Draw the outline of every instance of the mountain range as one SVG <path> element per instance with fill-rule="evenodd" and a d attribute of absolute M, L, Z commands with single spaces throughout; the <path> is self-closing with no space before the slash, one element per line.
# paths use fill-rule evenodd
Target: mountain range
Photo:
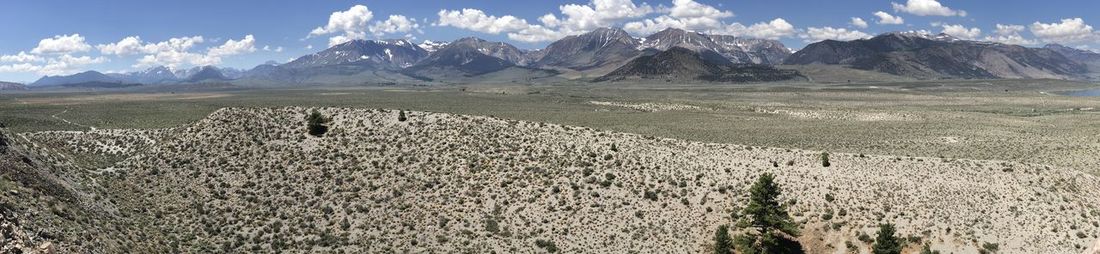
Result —
<path fill-rule="evenodd" d="M 0 90 L 25 90 L 26 86 L 24 85 L 19 83 L 7 82 L 0 81 Z"/>
<path fill-rule="evenodd" d="M 33 87 L 84 84 L 157 84 L 220 82 L 253 85 L 279 85 L 341 83 L 362 84 L 417 82 L 453 83 L 458 82 L 513 82 L 550 77 L 596 81 L 608 81 L 638 78 L 645 79 L 690 80 L 720 82 L 751 82 L 802 77 L 795 71 L 778 69 L 773 65 L 833 65 L 923 79 L 1051 78 L 1058 79 L 1084 79 L 1092 66 L 1100 66 L 1100 53 L 1053 44 L 1039 49 L 1014 45 L 963 40 L 944 34 L 937 35 L 915 32 L 892 32 L 866 39 L 847 41 L 827 40 L 810 44 L 797 52 L 792 52 L 779 41 L 710 34 L 669 28 L 639 39 L 617 28 L 600 28 L 590 32 L 565 37 L 539 50 L 525 50 L 506 43 L 468 37 L 449 42 L 426 41 L 416 44 L 403 39 L 375 40 L 352 40 L 281 64 L 268 62 L 248 70 L 203 66 L 186 69 L 176 69 L 160 66 L 137 72 L 105 74 L 91 71 L 65 76 L 46 76 L 28 86 Z"/>
<path fill-rule="evenodd" d="M 849 41 L 827 40 L 811 44 L 787 58 L 784 63 L 790 65 L 824 64 L 833 65 L 845 65 L 856 69 L 878 71 L 897 75 L 927 79 L 955 78 L 972 79 L 1015 78 L 1039 78 L 1070 79 L 1079 78 L 1088 71 L 1084 65 L 1048 48 L 1029 48 L 1021 46 L 997 43 L 962 40 L 945 34 L 933 35 L 925 33 L 907 32 L 894 32 L 880 35 L 872 38 Z"/>
<path fill-rule="evenodd" d="M 777 69 L 771 66 L 755 64 L 735 64 L 713 51 L 701 51 L 678 46 L 675 46 L 657 54 L 638 57 L 608 74 L 597 79 L 597 81 L 615 81 L 641 79 L 661 79 L 667 82 L 674 80 L 680 81 L 687 80 L 718 82 L 760 82 L 790 80 L 802 77 L 797 71 Z"/>

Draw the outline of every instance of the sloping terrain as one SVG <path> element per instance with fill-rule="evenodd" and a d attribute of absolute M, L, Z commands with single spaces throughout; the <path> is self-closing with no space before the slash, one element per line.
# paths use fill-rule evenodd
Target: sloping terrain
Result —
<path fill-rule="evenodd" d="M 122 154 L 117 163 L 85 163 L 95 179 L 112 179 L 110 203 L 118 203 L 118 211 L 135 211 L 133 218 L 156 218 L 138 225 L 158 230 L 164 251 L 219 252 L 491 252 L 633 252 L 650 253 L 705 252 L 718 225 L 730 223 L 730 212 L 744 207 L 748 186 L 760 173 L 774 172 L 804 233 L 800 240 L 809 253 L 844 252 L 847 241 L 865 252 L 869 245 L 858 240 L 860 234 L 871 234 L 879 222 L 897 223 L 900 234 L 948 253 L 973 253 L 987 243 L 998 245 L 1001 253 L 1076 253 L 1095 241 L 1100 227 L 1100 178 L 1075 171 L 1041 165 L 975 160 L 832 154 L 830 167 L 822 167 L 818 152 L 681 141 L 550 124 L 515 121 L 486 117 L 407 111 L 403 122 L 393 110 L 319 108 L 330 119 L 328 132 L 319 138 L 305 134 L 307 108 L 226 108 L 194 124 L 157 132 L 113 131 L 23 133 L 44 154 Z M 145 137 L 124 142 L 111 133 Z"/>
<path fill-rule="evenodd" d="M 674 47 L 665 51 L 649 56 L 638 57 L 612 72 L 595 80 L 598 81 L 615 81 L 633 79 L 663 79 L 667 81 L 705 81 L 728 82 L 756 82 L 789 80 L 801 77 L 796 70 L 782 70 L 763 65 L 745 64 L 735 65 L 716 52 L 704 49 L 701 54 L 695 50 L 679 47 Z"/>
<path fill-rule="evenodd" d="M 680 47 L 690 49 L 697 52 L 708 51 L 716 52 L 733 63 L 762 64 L 781 64 L 785 58 L 791 54 L 790 50 L 779 41 L 723 35 L 712 35 L 686 31 L 681 29 L 669 28 L 643 38 L 642 47 L 664 51 L 674 47 Z"/>
<path fill-rule="evenodd" d="M 898 75 L 926 79 L 953 78 L 1048 78 L 1058 79 L 1078 78 L 1087 71 L 1085 66 L 1049 49 L 1028 48 L 1015 45 L 959 40 L 946 35 L 937 36 L 919 33 L 887 33 L 873 38 L 850 41 L 840 41 L 828 40 L 811 44 L 787 58 L 784 64 L 793 65 L 822 64 L 846 65 L 857 69 L 878 71 Z"/>
<path fill-rule="evenodd" d="M 10 82 L 6 82 L 0 81 L 0 90 L 25 90 L 26 86 L 22 84 L 18 83 Z"/>

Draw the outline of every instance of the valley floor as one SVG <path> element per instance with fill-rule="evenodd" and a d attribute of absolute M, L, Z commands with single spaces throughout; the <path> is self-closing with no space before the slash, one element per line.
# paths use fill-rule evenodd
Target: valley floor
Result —
<path fill-rule="evenodd" d="M 1078 253 L 1097 241 L 1100 225 L 1100 136 L 1100 102 L 1092 98 L 1060 96 L 1056 92 L 1090 88 L 1088 84 L 1053 81 L 963 81 L 859 84 L 676 86 L 472 86 L 443 88 L 335 89 L 0 95 L 0 119 L 11 131 L 8 163 L 25 174 L 54 175 L 44 185 L 5 173 L 1 198 L 15 225 L 44 225 L 49 237 L 30 237 L 28 247 L 51 241 L 61 250 L 223 251 L 441 252 L 445 250 L 514 252 L 549 251 L 551 246 L 565 252 L 704 252 L 717 226 L 732 222 L 730 213 L 744 207 L 748 184 L 762 172 L 774 172 L 804 233 L 799 240 L 810 254 L 869 250 L 859 235 L 872 234 L 877 223 L 897 223 L 901 235 L 949 253 L 973 253 L 994 247 L 1002 253 Z M 333 120 L 323 138 L 305 135 L 305 114 L 314 109 Z M 818 157 L 823 150 L 833 153 L 831 166 L 823 168 Z M 104 228 L 84 218 L 111 219 L 119 224 Z M 38 211 L 49 219 L 28 223 L 27 211 Z M 396 109 L 407 109 L 408 121 L 398 121 Z M 97 242 L 104 231 L 119 237 Z M 48 201 L 32 202 L 24 194 Z"/>

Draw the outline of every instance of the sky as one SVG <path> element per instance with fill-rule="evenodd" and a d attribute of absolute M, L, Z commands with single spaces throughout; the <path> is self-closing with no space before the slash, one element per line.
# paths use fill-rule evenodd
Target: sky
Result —
<path fill-rule="evenodd" d="M 378 1 L 247 1 L 203 0 L 175 1 L 99 0 L 78 1 L 58 0 L 4 1 L 0 6 L 0 81 L 31 82 L 44 75 L 64 75 L 90 70 L 105 72 L 131 72 L 162 65 L 177 69 L 208 65 L 246 69 L 271 61 L 282 63 L 351 39 L 403 38 L 419 44 L 425 40 L 446 41 L 471 36 L 510 43 L 525 49 L 538 49 L 557 39 L 603 27 L 618 27 L 640 37 L 670 27 L 708 33 L 775 39 L 796 50 L 821 39 L 853 40 L 893 31 L 921 31 L 950 34 L 963 39 L 1006 43 L 1037 47 L 1051 42 L 1089 50 L 1100 49 L 1100 32 L 1090 25 L 1100 21 L 1100 1 L 1092 0 L 980 0 L 589 0 L 541 1 L 493 0 L 459 1 L 422 0 Z"/>

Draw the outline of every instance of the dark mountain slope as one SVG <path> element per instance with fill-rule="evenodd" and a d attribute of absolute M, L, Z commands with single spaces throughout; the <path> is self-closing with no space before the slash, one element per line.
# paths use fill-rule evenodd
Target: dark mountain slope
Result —
<path fill-rule="evenodd" d="M 788 80 L 802 77 L 796 71 L 776 69 L 770 66 L 750 64 L 733 64 L 713 51 L 706 51 L 699 53 L 694 50 L 680 47 L 675 47 L 654 55 L 638 57 L 608 74 L 595 80 L 598 81 L 612 81 L 630 79 L 664 79 L 668 81 L 705 81 L 728 82 L 755 82 Z"/>

